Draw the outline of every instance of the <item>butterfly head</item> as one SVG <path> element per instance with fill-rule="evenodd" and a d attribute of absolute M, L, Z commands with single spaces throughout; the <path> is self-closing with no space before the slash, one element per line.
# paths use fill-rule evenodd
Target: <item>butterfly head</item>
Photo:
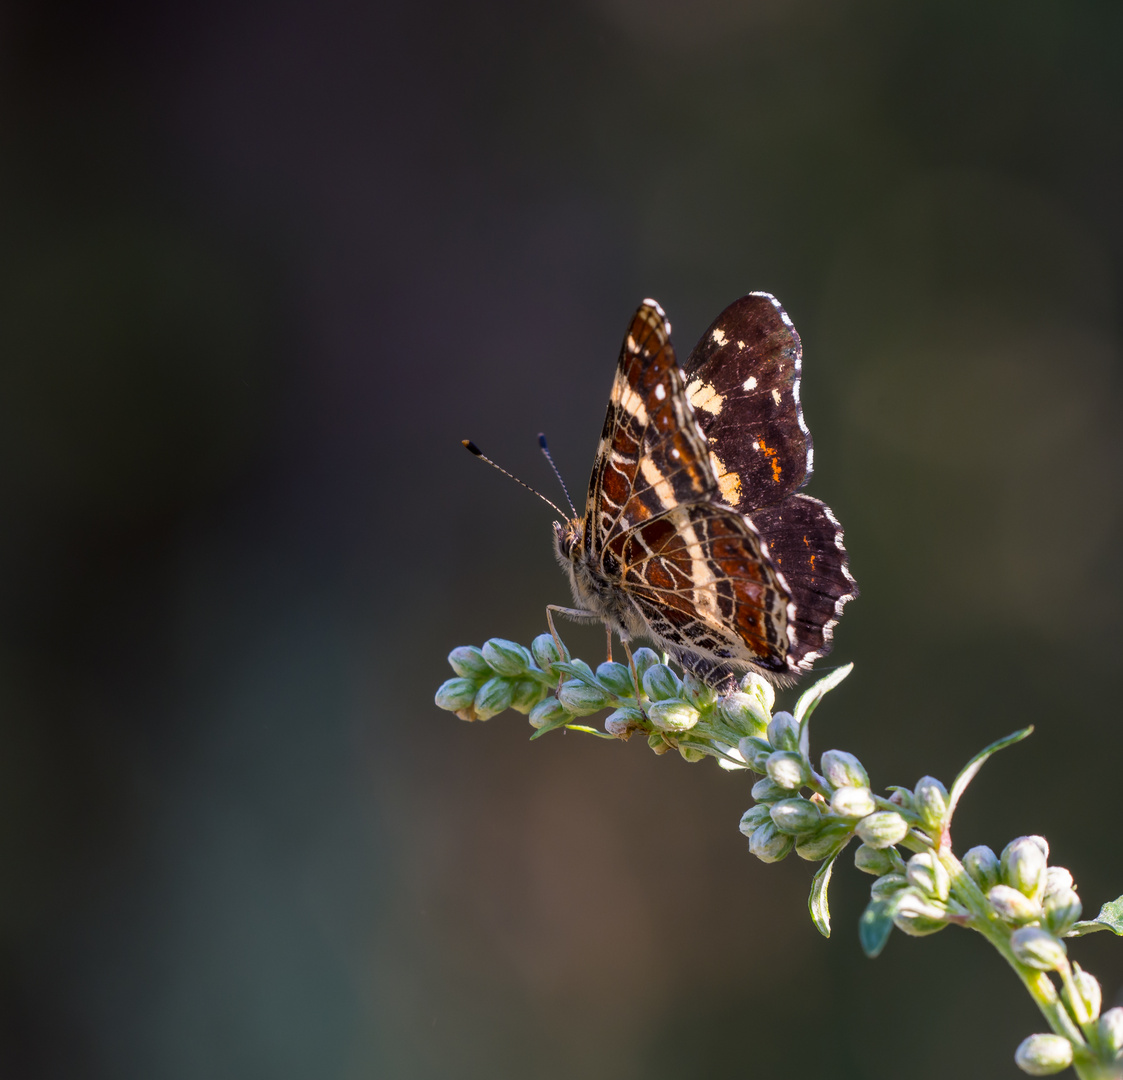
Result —
<path fill-rule="evenodd" d="M 555 554 L 564 567 L 580 558 L 584 547 L 584 518 L 572 518 L 563 523 L 557 522 L 553 523 Z"/>

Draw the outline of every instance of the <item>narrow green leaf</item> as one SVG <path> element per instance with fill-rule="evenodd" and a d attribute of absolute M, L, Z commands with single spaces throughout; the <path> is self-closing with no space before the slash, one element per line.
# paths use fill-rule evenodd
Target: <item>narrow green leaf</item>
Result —
<path fill-rule="evenodd" d="M 802 694 L 794 707 L 793 716 L 797 722 L 802 725 L 815 709 L 819 702 L 826 693 L 841 683 L 853 670 L 853 663 L 836 669 L 819 680 Z"/>
<path fill-rule="evenodd" d="M 1105 903 L 1096 919 L 1077 922 L 1066 936 L 1080 936 L 1106 929 L 1111 931 L 1118 936 L 1123 936 L 1123 895 L 1113 901 Z"/>
<path fill-rule="evenodd" d="M 617 737 L 607 732 L 596 729 L 585 725 L 575 724 L 565 725 L 568 730 L 572 730 L 593 735 L 600 738 L 613 741 L 617 741 Z"/>
<path fill-rule="evenodd" d="M 891 900 L 873 900 L 868 904 L 859 921 L 859 936 L 862 949 L 869 959 L 876 958 L 884 948 L 893 928 L 893 906 Z"/>
<path fill-rule="evenodd" d="M 573 719 L 572 714 L 568 714 L 548 722 L 538 729 L 530 736 L 530 740 L 532 741 L 541 737 L 547 733 L 561 727 L 569 726 L 569 722 Z"/>
<path fill-rule="evenodd" d="M 830 919 L 828 901 L 828 888 L 838 851 L 829 858 L 824 861 L 814 876 L 808 903 L 810 913 L 816 929 L 825 937 L 830 938 Z"/>
<path fill-rule="evenodd" d="M 697 742 L 679 738 L 676 741 L 679 746 L 698 751 L 704 754 L 729 763 L 740 769 L 745 769 L 745 762 L 732 757 L 727 754 L 716 745 L 706 742 Z"/>
<path fill-rule="evenodd" d="M 982 766 L 991 755 L 1022 740 L 1032 733 L 1034 728 L 1030 725 L 989 745 L 973 757 L 956 778 L 949 794 L 945 823 L 950 823 L 959 799 Z"/>

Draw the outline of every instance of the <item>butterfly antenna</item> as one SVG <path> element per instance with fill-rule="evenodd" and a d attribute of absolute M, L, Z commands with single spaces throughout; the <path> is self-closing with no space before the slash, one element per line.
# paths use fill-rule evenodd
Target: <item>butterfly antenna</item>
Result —
<path fill-rule="evenodd" d="M 551 467 L 562 488 L 571 509 L 574 518 L 578 517 L 577 512 L 567 487 L 549 450 L 544 433 L 539 433 L 538 438 L 540 447 Z"/>
<path fill-rule="evenodd" d="M 563 521 L 568 520 L 564 511 L 549 499 L 483 454 L 481 450 L 470 440 L 464 439 L 461 444 L 471 453 L 536 495 L 554 509 L 561 517 Z"/>

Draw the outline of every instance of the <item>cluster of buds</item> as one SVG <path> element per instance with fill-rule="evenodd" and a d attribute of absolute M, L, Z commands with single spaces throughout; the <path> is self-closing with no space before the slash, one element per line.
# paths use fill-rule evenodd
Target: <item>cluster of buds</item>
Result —
<path fill-rule="evenodd" d="M 866 770 L 854 755 L 835 749 L 823 753 L 816 771 L 809 755 L 808 718 L 820 699 L 849 673 L 849 665 L 828 674 L 803 694 L 791 712 L 776 711 L 772 686 L 752 673 L 722 696 L 692 676 L 680 677 L 650 649 L 637 649 L 630 665 L 607 661 L 596 668 L 573 658 L 555 636 L 543 633 L 527 648 L 503 638 L 453 650 L 448 659 L 456 674 L 437 690 L 436 704 L 467 720 L 486 720 L 509 708 L 527 715 L 536 737 L 561 726 L 619 740 L 640 732 L 658 755 L 675 748 L 688 762 L 712 755 L 725 770 L 752 770 L 761 776 L 751 789 L 755 803 L 741 818 L 740 827 L 754 856 L 769 864 L 793 852 L 805 860 L 821 863 L 812 887 L 810 909 L 817 928 L 829 936 L 826 888 L 836 856 L 857 836 L 856 867 L 876 878 L 858 930 L 864 949 L 872 958 L 883 948 L 894 926 L 912 936 L 926 936 L 954 923 L 982 932 L 1020 973 L 1054 1031 L 1025 1038 L 1015 1054 L 1018 1067 L 1032 1075 L 1049 1075 L 1073 1066 L 1082 1077 L 1123 1077 L 1123 1007 L 1101 1012 L 1102 989 L 1095 978 L 1068 960 L 1064 938 L 1107 928 L 1123 936 L 1123 897 L 1104 906 L 1096 920 L 1081 922 L 1081 902 L 1068 869 L 1048 866 L 1049 846 L 1042 836 L 1023 836 L 1009 843 L 999 857 L 987 846 L 973 847 L 959 863 L 950 850 L 950 825 L 957 799 L 989 756 L 1029 735 L 1030 727 L 999 740 L 972 758 L 949 790 L 936 778 L 925 776 L 912 788 L 891 788 L 888 798 L 873 794 Z M 602 733 L 577 721 L 609 708 Z"/>
<path fill-rule="evenodd" d="M 935 850 L 948 822 L 950 798 L 946 788 L 937 778 L 925 776 L 911 789 L 894 787 L 885 807 L 862 821 L 856 830 L 862 842 L 855 854 L 855 867 L 878 878 L 871 887 L 870 911 L 881 914 L 909 936 L 924 936 L 941 930 L 951 922 L 965 922 L 969 914 L 952 896 L 952 882 L 947 869 Z M 898 844 L 915 853 L 906 861 L 896 848 Z"/>
<path fill-rule="evenodd" d="M 464 646 L 454 649 L 447 658 L 457 676 L 442 684 L 434 698 L 439 708 L 451 711 L 464 720 L 487 720 L 509 708 L 525 714 L 532 713 L 548 695 L 556 678 L 551 669 L 551 654 L 539 647 L 544 637 L 556 660 L 556 649 L 549 635 L 542 635 L 529 650 L 515 642 L 499 638 L 490 639 L 482 647 Z"/>
<path fill-rule="evenodd" d="M 1053 1033 L 1039 1033 L 1027 1037 L 1016 1050 L 1015 1062 L 1028 1075 L 1041 1076 L 1058 1073 L 1073 1065 L 1101 1067 L 1098 1072 L 1089 1070 L 1090 1074 L 1115 1077 L 1123 1075 L 1123 1007 L 1115 1007 L 1081 1026 L 1086 1042 L 1077 1045 L 1070 1039 Z M 1070 1000 L 1074 994 L 1084 997 L 1081 1007 L 1098 1011 L 1101 991 L 1097 979 L 1073 963 L 1072 990 L 1067 985 L 1062 993 L 1066 1006 L 1071 1009 Z"/>
<path fill-rule="evenodd" d="M 639 731 L 658 755 L 675 748 L 688 762 L 714 755 L 727 769 L 745 767 L 734 747 L 745 735 L 764 735 L 774 698 L 771 686 L 754 674 L 744 677 L 736 691 L 722 696 L 690 674 L 680 678 L 652 649 L 640 648 L 632 656 L 634 668 L 608 660 L 594 670 L 582 660 L 573 660 L 550 634 L 541 634 L 528 649 L 507 639 L 490 639 L 482 648 L 467 646 L 452 650 L 448 660 L 457 675 L 438 688 L 435 704 L 467 720 L 487 720 L 509 707 L 525 714 L 538 735 L 562 726 L 599 734 L 577 721 L 600 711 L 612 709 L 604 723 L 604 736 L 626 740 Z"/>
<path fill-rule="evenodd" d="M 1063 938 L 1071 934 L 1079 921 L 1083 906 L 1074 886 L 1072 874 L 1064 867 L 1048 865 L 1049 845 L 1042 836 L 1022 836 L 1010 842 L 998 857 L 988 846 L 972 847 L 963 858 L 964 869 L 984 893 L 993 913 L 1010 929 L 1009 946 L 1015 959 L 1030 970 L 1057 974 L 1061 984 L 1060 1001 L 1085 1040 L 1082 1044 L 1056 1034 L 1035 1034 L 1024 1040 L 1015 1054 L 1018 1066 L 1031 1075 L 1050 1075 L 1071 1066 L 1076 1058 L 1123 1066 L 1123 1008 L 1112 1008 L 1101 1016 L 1102 990 L 1094 976 L 1069 961 Z"/>
<path fill-rule="evenodd" d="M 756 802 L 742 817 L 739 830 L 749 838 L 750 851 L 764 862 L 776 862 L 794 850 L 799 857 L 817 862 L 834 856 L 870 821 L 873 825 L 873 834 L 888 823 L 869 787 L 868 774 L 855 755 L 832 749 L 823 754 L 820 762 L 821 772 L 816 772 L 800 742 L 800 725 L 790 712 L 778 712 L 771 718 L 763 737 L 752 736 L 741 739 L 737 749 L 748 767 L 764 776 L 753 786 L 752 794 Z M 893 831 L 897 841 L 905 834 Z"/>
<path fill-rule="evenodd" d="M 1037 929 L 1055 939 L 1059 948 L 1064 948 L 1060 941 L 1078 921 L 1082 912 L 1082 904 L 1075 890 L 1071 873 L 1063 867 L 1048 865 L 1049 845 L 1042 836 L 1022 836 L 1010 842 L 999 857 L 986 845 L 971 848 L 963 858 L 964 867 L 986 896 L 997 915 L 1018 933 L 1025 929 Z M 1056 965 L 1050 964 L 1040 970 L 1051 970 Z"/>

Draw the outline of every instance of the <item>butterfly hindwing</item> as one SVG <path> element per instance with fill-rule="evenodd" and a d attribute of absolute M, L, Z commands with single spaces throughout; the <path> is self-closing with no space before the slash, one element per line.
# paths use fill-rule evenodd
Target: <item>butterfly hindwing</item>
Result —
<path fill-rule="evenodd" d="M 812 442 L 800 406 L 801 342 L 789 317 L 772 295 L 754 292 L 728 305 L 706 331 L 684 365 L 687 393 L 708 443 L 712 465 L 723 501 L 745 514 L 759 507 L 775 505 L 804 485 L 812 470 Z"/>
<path fill-rule="evenodd" d="M 845 603 L 857 595 L 856 585 L 849 570 L 841 526 L 825 503 L 806 495 L 796 493 L 777 506 L 755 511 L 752 520 L 766 540 L 773 562 L 784 579 L 792 596 L 794 611 L 793 643 L 789 653 L 789 663 L 802 670 L 809 669 L 815 659 L 830 651 L 834 627 Z"/>
<path fill-rule="evenodd" d="M 623 572 L 620 580 L 654 632 L 680 657 L 693 656 L 719 662 L 730 661 L 742 667 L 750 663 L 778 671 L 787 670 L 784 658 L 790 644 L 787 634 L 789 601 L 787 591 L 775 571 L 757 531 L 747 519 L 718 504 L 697 503 L 680 505 L 621 536 L 609 546 L 619 551 Z"/>

